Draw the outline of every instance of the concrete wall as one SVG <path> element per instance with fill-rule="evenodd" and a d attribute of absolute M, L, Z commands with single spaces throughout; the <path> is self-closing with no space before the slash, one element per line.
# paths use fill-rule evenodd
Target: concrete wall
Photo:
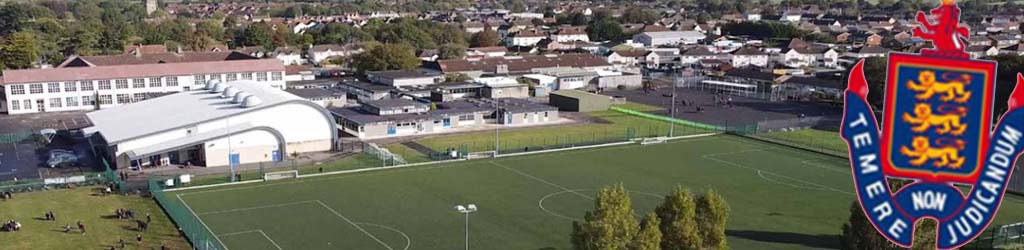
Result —
<path fill-rule="evenodd" d="M 255 130 L 231 136 L 228 138 L 223 138 L 210 141 L 204 143 L 204 151 L 206 158 L 206 167 L 229 166 L 229 152 L 239 153 L 240 164 L 254 163 L 272 161 L 272 157 L 273 151 L 277 150 L 283 155 L 288 153 L 280 152 L 279 143 L 274 135 L 266 131 L 259 130 Z M 229 150 L 229 141 L 230 142 L 230 152 Z"/>
<path fill-rule="evenodd" d="M 529 86 L 525 85 L 521 85 L 516 87 L 502 87 L 498 88 L 484 87 L 482 90 L 481 96 L 488 98 L 496 99 L 501 98 L 527 98 L 530 96 L 529 91 Z"/>
<path fill-rule="evenodd" d="M 636 89 L 642 88 L 642 76 L 637 74 L 624 74 L 617 76 L 606 76 L 598 78 L 598 87 L 604 89 L 618 89 L 621 85 L 622 88 L 631 90 Z"/>

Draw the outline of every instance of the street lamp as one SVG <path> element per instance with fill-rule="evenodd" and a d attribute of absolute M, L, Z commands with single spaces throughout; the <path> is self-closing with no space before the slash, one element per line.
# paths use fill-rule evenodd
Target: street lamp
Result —
<path fill-rule="evenodd" d="M 469 248 L 469 214 L 478 211 L 476 204 L 469 204 L 465 206 L 461 205 L 458 205 L 454 208 L 460 213 L 465 214 L 465 249 L 468 250 Z"/>

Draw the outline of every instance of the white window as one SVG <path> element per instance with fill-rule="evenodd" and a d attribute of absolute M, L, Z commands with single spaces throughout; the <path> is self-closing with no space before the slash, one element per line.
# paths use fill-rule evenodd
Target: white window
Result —
<path fill-rule="evenodd" d="M 32 94 L 39 94 L 43 92 L 43 88 L 42 84 L 31 84 L 29 87 L 29 92 Z"/>
<path fill-rule="evenodd" d="M 216 80 L 220 81 L 221 79 L 221 75 L 217 74 L 213 75 L 209 75 L 208 77 L 208 80 Z"/>
<path fill-rule="evenodd" d="M 469 115 L 460 115 L 458 118 L 459 121 L 470 121 L 474 120 L 474 116 L 471 114 L 467 114 Z"/>
<path fill-rule="evenodd" d="M 275 81 L 279 81 L 283 79 L 282 73 L 280 72 L 272 72 L 271 76 L 271 80 Z"/>
<path fill-rule="evenodd" d="M 109 95 L 100 95 L 99 98 L 99 103 L 102 105 L 109 105 L 113 104 L 112 96 L 108 94 Z"/>
<path fill-rule="evenodd" d="M 11 110 L 19 110 L 20 108 L 20 102 L 15 100 L 16 101 L 12 101 L 10 107 Z"/>
<path fill-rule="evenodd" d="M 178 77 L 176 76 L 170 76 L 166 78 L 166 86 L 170 87 L 174 87 L 178 86 Z"/>
<path fill-rule="evenodd" d="M 32 109 L 32 101 L 30 100 L 24 100 L 23 103 L 23 108 L 27 110 Z"/>
<path fill-rule="evenodd" d="M 81 97 L 82 103 L 81 101 L 82 105 L 95 105 L 95 101 L 93 98 L 93 96 L 83 96 Z"/>
<path fill-rule="evenodd" d="M 158 77 L 154 77 L 149 79 L 149 87 L 153 88 L 154 87 L 162 87 L 162 78 Z"/>
<path fill-rule="evenodd" d="M 77 98 L 75 97 L 67 97 L 66 100 L 66 105 L 69 107 L 75 107 L 79 106 L 78 103 L 79 103 Z"/>
<path fill-rule="evenodd" d="M 25 94 L 25 86 L 23 85 L 11 85 L 11 94 L 14 95 L 21 95 Z"/>
<path fill-rule="evenodd" d="M 253 78 L 253 73 L 251 72 L 245 72 L 247 73 L 242 73 L 241 79 L 246 80 L 252 80 Z"/>
<path fill-rule="evenodd" d="M 61 89 L 60 87 L 60 83 L 48 83 L 47 86 L 47 92 L 50 93 L 59 93 Z"/>
<path fill-rule="evenodd" d="M 60 108 L 62 107 L 61 98 L 51 98 L 49 101 L 49 107 L 52 108 Z"/>
<path fill-rule="evenodd" d="M 79 84 L 81 90 L 84 91 L 92 91 L 94 90 L 94 86 L 92 81 L 80 81 Z"/>
<path fill-rule="evenodd" d="M 127 94 L 117 94 L 116 96 L 118 105 L 119 104 L 126 104 L 131 103 L 131 100 L 129 95 Z"/>
<path fill-rule="evenodd" d="M 145 79 L 139 78 L 135 78 L 137 79 L 132 79 L 132 88 L 146 88 Z"/>
<path fill-rule="evenodd" d="M 266 81 L 268 80 L 267 76 L 267 72 L 257 72 L 256 75 L 256 80 L 259 81 Z"/>
<path fill-rule="evenodd" d="M 146 94 L 144 93 L 134 93 L 132 97 L 133 102 L 137 102 L 142 101 L 146 99 Z"/>
<path fill-rule="evenodd" d="M 225 74 L 225 81 L 229 82 L 238 80 L 237 79 L 237 74 L 233 73 L 227 73 L 229 74 Z"/>
<path fill-rule="evenodd" d="M 77 90 L 77 86 L 75 82 L 64 82 L 65 92 L 76 92 Z"/>
<path fill-rule="evenodd" d="M 110 81 L 108 80 L 102 80 L 98 81 L 98 89 L 101 90 L 110 90 L 111 88 Z"/>
<path fill-rule="evenodd" d="M 115 88 L 118 89 L 126 89 L 129 87 L 127 79 L 116 79 L 115 82 Z"/>
<path fill-rule="evenodd" d="M 205 81 L 205 75 L 194 75 L 194 85 L 204 85 Z"/>

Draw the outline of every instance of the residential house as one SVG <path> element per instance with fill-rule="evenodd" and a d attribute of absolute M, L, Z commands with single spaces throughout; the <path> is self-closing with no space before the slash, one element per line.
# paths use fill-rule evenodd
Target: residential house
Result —
<path fill-rule="evenodd" d="M 685 44 L 696 44 L 706 38 L 706 35 L 700 32 L 694 31 L 661 31 L 657 32 L 644 32 L 633 36 L 634 42 L 640 43 L 647 47 L 671 46 Z"/>
<path fill-rule="evenodd" d="M 555 32 L 550 35 L 550 39 L 560 43 L 564 43 L 576 41 L 580 41 L 589 42 L 590 40 L 588 35 L 585 30 L 585 27 L 561 27 Z"/>
<path fill-rule="evenodd" d="M 855 48 L 847 52 L 846 55 L 850 57 L 858 58 L 881 57 L 885 57 L 890 50 L 882 46 L 872 45 L 867 46 L 863 46 Z"/>
<path fill-rule="evenodd" d="M 764 67 L 768 67 L 769 56 L 768 54 L 755 47 L 744 47 L 737 50 L 732 53 L 732 65 L 735 67 L 745 67 L 749 66 Z"/>
<path fill-rule="evenodd" d="M 539 42 L 548 37 L 544 34 L 533 30 L 524 30 L 515 33 L 506 39 L 506 45 L 511 46 L 535 46 Z"/>
<path fill-rule="evenodd" d="M 320 65 L 324 61 L 330 58 L 337 57 L 347 57 L 362 52 L 362 49 L 353 44 L 346 45 L 330 44 L 321 44 L 319 45 L 313 45 L 308 51 L 308 58 L 313 64 Z"/>
<path fill-rule="evenodd" d="M 620 65 L 635 66 L 644 63 L 645 58 L 648 52 L 647 50 L 641 49 L 633 49 L 631 50 L 623 50 L 613 51 L 607 55 L 608 62 L 612 64 Z"/>
<path fill-rule="evenodd" d="M 272 53 L 273 57 L 281 61 L 285 65 L 295 65 L 302 64 L 307 61 L 302 58 L 302 53 L 301 49 L 290 47 L 285 46 L 276 48 Z"/>

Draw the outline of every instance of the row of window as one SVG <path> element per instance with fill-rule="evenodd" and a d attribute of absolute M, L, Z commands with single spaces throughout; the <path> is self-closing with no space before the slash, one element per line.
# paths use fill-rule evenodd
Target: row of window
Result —
<path fill-rule="evenodd" d="M 11 95 L 36 94 L 44 93 L 44 86 L 46 93 L 58 93 L 62 91 L 67 92 L 121 89 L 154 87 L 177 87 L 179 84 L 179 76 L 171 76 L 167 77 L 156 77 L 148 78 L 148 86 L 145 78 L 125 79 L 115 79 L 112 84 L 111 80 L 85 81 L 71 82 L 64 82 L 61 89 L 61 83 L 56 82 L 52 83 L 20 84 L 13 84 L 9 86 Z M 224 81 L 234 81 L 239 79 L 246 80 L 254 80 L 254 74 L 256 81 L 268 81 L 268 72 L 247 72 L 239 74 L 232 73 L 224 74 Z M 214 79 L 222 80 L 220 73 L 215 75 L 193 75 L 194 85 L 205 85 L 206 81 Z M 283 72 L 270 72 L 269 79 L 273 81 L 279 81 L 283 80 Z"/>
<path fill-rule="evenodd" d="M 87 96 L 59 98 L 49 98 L 48 107 L 53 108 L 89 106 L 95 105 L 94 95 L 89 95 Z M 99 101 L 101 105 L 113 105 L 116 98 L 117 104 L 125 104 L 137 102 L 147 99 L 147 93 L 136 93 L 134 94 L 99 95 Z M 32 100 L 24 100 L 22 101 L 12 101 L 9 108 L 12 110 L 19 110 L 23 109 L 27 110 L 32 109 Z M 36 102 L 41 105 L 41 99 Z"/>

